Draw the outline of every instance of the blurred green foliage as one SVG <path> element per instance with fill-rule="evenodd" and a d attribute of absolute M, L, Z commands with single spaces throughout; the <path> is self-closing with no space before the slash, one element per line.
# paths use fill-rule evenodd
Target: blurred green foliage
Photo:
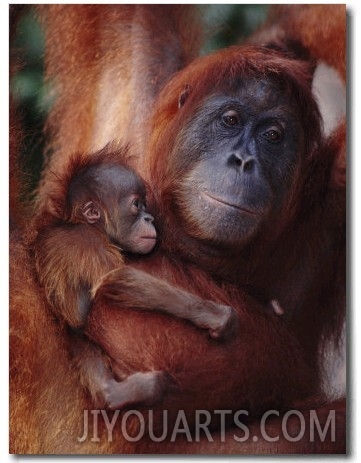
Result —
<path fill-rule="evenodd" d="M 231 4 L 229 5 L 222 4 L 218 5 L 205 5 L 200 7 L 204 12 L 203 19 L 207 28 L 211 35 L 205 44 L 203 51 L 205 54 L 217 49 L 226 47 L 241 42 L 258 28 L 266 18 L 269 6 L 267 5 L 244 5 Z"/>
<path fill-rule="evenodd" d="M 34 190 L 39 180 L 43 163 L 43 154 L 45 147 L 45 139 L 43 131 L 48 109 L 44 104 L 46 91 L 44 83 L 44 68 L 43 64 L 44 50 L 44 37 L 34 12 L 30 10 L 20 18 L 12 45 L 20 58 L 20 70 L 16 73 L 11 82 L 12 94 L 18 108 L 23 131 L 23 139 L 20 163 L 27 178 L 25 195 Z"/>
<path fill-rule="evenodd" d="M 49 107 L 49 103 L 46 97 L 47 92 L 43 76 L 44 65 L 43 61 L 44 55 L 44 37 L 38 21 L 33 11 L 29 10 L 20 19 L 12 46 L 19 50 L 23 65 L 12 81 L 14 96 L 20 109 L 24 131 L 24 148 L 22 154 L 24 161 L 24 167 L 29 177 L 30 190 L 38 183 L 43 161 L 43 154 L 45 143 L 43 129 Z M 202 15 L 207 31 L 209 31 L 208 38 L 202 50 L 203 54 L 240 42 L 254 31 L 264 20 L 267 14 L 268 5 L 221 5 L 201 5 Z"/>

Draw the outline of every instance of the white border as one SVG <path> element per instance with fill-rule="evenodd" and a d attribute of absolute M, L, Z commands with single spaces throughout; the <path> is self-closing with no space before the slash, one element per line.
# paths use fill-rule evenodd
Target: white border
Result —
<path fill-rule="evenodd" d="M 361 153 L 359 140 L 361 97 L 360 51 L 356 52 L 361 43 L 360 4 L 355 0 L 347 2 L 348 15 L 351 20 L 351 29 L 348 35 L 350 42 L 350 53 L 349 57 L 352 64 L 349 68 L 352 72 L 349 81 L 352 91 L 352 95 L 349 100 L 351 104 L 351 110 L 348 114 L 352 121 L 352 131 L 348 140 L 349 152 L 352 157 L 352 171 L 349 176 L 352 186 L 349 190 L 349 203 L 352 196 L 352 208 L 349 212 L 349 222 L 352 227 L 352 242 L 349 242 L 349 257 L 353 265 L 349 270 L 351 279 L 349 301 L 349 309 L 352 313 L 351 319 L 354 325 L 349 327 L 349 336 L 352 342 L 350 346 L 353 364 L 349 365 L 351 385 L 349 387 L 352 397 L 349 403 L 350 416 L 348 422 L 350 462 L 357 461 L 360 456 L 359 430 L 357 417 L 361 414 L 360 401 L 357 401 L 358 391 L 357 386 L 361 384 L 361 368 L 356 368 L 356 358 L 361 346 L 361 337 L 359 333 L 361 313 L 361 285 L 357 280 L 361 275 L 361 223 L 360 219 L 361 199 Z M 0 449 L 1 462 L 13 462 L 29 458 L 8 455 L 8 288 L 8 231 L 7 222 L 8 212 L 8 103 L 8 69 L 8 39 L 9 35 L 8 20 L 8 4 L 0 2 L 1 66 L 1 81 L 0 85 L 2 98 L 0 108 L 1 125 L 0 136 L 2 151 L 0 155 L 1 189 L 2 206 L 0 210 L 2 215 L 0 258 L 3 270 L 0 280 L 1 312 L 1 379 Z M 204 457 L 155 457 L 121 457 L 121 463 L 158 459 L 165 463 L 173 461 L 193 461 L 212 462 L 221 460 L 227 462 L 238 460 L 245 462 L 255 460 L 264 461 L 267 457 L 239 457 L 235 456 L 210 458 Z M 72 462 L 79 461 L 79 457 L 56 457 L 57 462 L 65 461 Z M 283 457 L 277 454 L 273 457 L 288 462 L 305 457 Z M 52 457 L 32 457 L 30 461 L 50 461 Z M 43 2 L 44 3 L 85 3 L 75 1 Z M 316 3 L 331 4 L 341 3 L 336 1 L 319 1 Z M 318 460 L 330 461 L 328 456 L 316 456 Z M 109 461 L 108 457 L 96 457 L 96 461 Z M 13 1 L 14 4 L 39 3 L 35 2 Z M 342 461 L 345 457 L 332 457 L 332 461 Z M 198 4 L 219 3 L 210 1 L 199 1 Z M 291 3 L 281 1 L 271 2 L 264 3 Z M 228 3 L 251 3 L 229 1 Z M 130 1 L 126 3 L 148 3 Z M 119 3 L 114 0 L 107 3 Z M 313 3 L 301 1 L 297 3 Z M 100 3 L 96 1 L 87 3 Z M 152 3 L 162 3 L 156 1 Z"/>

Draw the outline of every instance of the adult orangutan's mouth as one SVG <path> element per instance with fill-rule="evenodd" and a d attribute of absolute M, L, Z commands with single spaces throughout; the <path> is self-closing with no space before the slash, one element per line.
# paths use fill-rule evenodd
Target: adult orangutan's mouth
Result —
<path fill-rule="evenodd" d="M 213 196 L 208 193 L 209 192 L 205 193 L 203 192 L 202 194 L 213 201 L 220 203 L 229 207 L 231 207 L 237 209 L 242 212 L 245 213 L 252 215 L 258 215 L 258 213 L 256 211 L 252 210 L 249 209 L 239 205 L 233 204 L 224 199 L 221 199 Z"/>

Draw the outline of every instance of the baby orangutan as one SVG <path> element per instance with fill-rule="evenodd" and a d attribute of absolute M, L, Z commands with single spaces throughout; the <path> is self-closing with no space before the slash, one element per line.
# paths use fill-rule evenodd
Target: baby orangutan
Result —
<path fill-rule="evenodd" d="M 87 387 L 97 405 L 105 405 L 113 409 L 134 403 L 153 404 L 161 399 L 169 385 L 168 374 L 162 371 L 138 372 L 119 382 L 115 380 L 100 348 L 85 337 L 83 331 L 92 302 L 92 297 L 101 285 L 103 279 L 109 272 L 116 271 L 119 284 L 117 299 L 120 307 L 147 310 L 158 310 L 190 321 L 200 328 L 208 329 L 211 337 L 216 338 L 224 337 L 232 331 L 236 320 L 235 312 L 230 307 L 205 300 L 184 291 L 146 273 L 126 265 L 122 253 L 149 254 L 156 245 L 157 234 L 153 223 L 154 219 L 146 210 L 146 189 L 140 177 L 122 161 L 126 155 L 125 150 L 113 150 L 108 146 L 93 155 L 79 155 L 72 158 L 63 176 L 59 178 L 59 189 L 53 194 L 44 210 L 37 219 L 36 226 L 37 235 L 32 244 L 39 279 L 55 315 L 70 328 L 75 363 L 79 369 L 82 383 Z"/>

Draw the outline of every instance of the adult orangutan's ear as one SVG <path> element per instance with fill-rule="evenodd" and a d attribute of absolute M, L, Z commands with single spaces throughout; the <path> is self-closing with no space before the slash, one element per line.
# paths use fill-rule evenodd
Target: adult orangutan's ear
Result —
<path fill-rule="evenodd" d="M 191 85 L 187 84 L 186 84 L 183 89 L 179 96 L 178 101 L 178 107 L 179 109 L 183 107 L 188 97 L 192 90 L 192 89 Z"/>

